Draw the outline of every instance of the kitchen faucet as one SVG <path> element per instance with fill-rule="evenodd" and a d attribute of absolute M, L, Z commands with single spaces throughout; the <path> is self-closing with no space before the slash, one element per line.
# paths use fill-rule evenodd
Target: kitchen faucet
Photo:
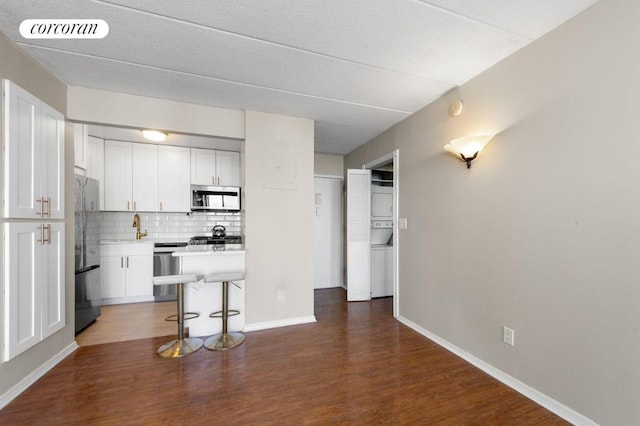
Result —
<path fill-rule="evenodd" d="M 141 238 L 146 236 L 148 235 L 147 230 L 146 228 L 144 233 L 143 234 L 140 230 L 140 217 L 138 213 L 134 214 L 134 215 L 132 227 L 136 227 L 136 240 L 140 240 Z"/>

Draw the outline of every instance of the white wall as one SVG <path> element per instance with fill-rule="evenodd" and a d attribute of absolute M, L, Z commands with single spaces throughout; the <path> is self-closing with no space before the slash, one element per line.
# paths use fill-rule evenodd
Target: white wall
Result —
<path fill-rule="evenodd" d="M 246 137 L 244 147 L 245 174 L 244 193 L 245 198 L 246 262 L 246 324 L 253 327 L 277 322 L 288 323 L 313 321 L 313 214 L 314 210 L 313 171 L 314 124 L 311 120 L 247 111 L 246 116 Z"/>
<path fill-rule="evenodd" d="M 314 173 L 317 175 L 344 176 L 344 156 L 340 155 L 326 154 L 315 153 L 314 156 Z"/>
<path fill-rule="evenodd" d="M 66 327 L 8 362 L 0 363 L 0 403 L 6 402 L 7 395 L 22 381 L 28 378 L 30 374 L 74 343 L 74 239 L 73 192 L 72 167 L 68 167 L 65 174 L 65 192 L 67 196 L 65 207 L 65 217 L 66 261 L 65 269 L 66 279 Z M 62 113 L 66 113 L 66 85 L 21 51 L 0 32 L 0 77 L 11 80 Z M 65 134 L 65 163 L 73 165 L 73 131 L 68 125 Z M 4 315 L 0 315 L 0 345 L 4 345 Z M 0 309 L 4 310 L 4 293 L 0 291 Z M 4 258 L 3 248 L 5 244 L 0 244 L 0 259 Z M 3 187 L 2 176 L 0 172 L 0 187 Z M 0 234 L 3 228 L 0 218 Z M 4 278 L 4 272 L 0 271 L 0 275 Z M 3 157 L 0 161 L 4 164 Z"/>
<path fill-rule="evenodd" d="M 414 115 L 346 157 L 345 167 L 356 167 L 396 148 L 400 149 L 400 217 L 408 217 L 409 230 L 400 231 L 400 315 L 602 425 L 636 425 L 640 419 L 640 269 L 638 259 L 640 252 L 640 150 L 637 101 L 640 97 L 640 59 L 637 46 L 640 39 L 640 3 L 626 0 L 603 0 L 580 15 Z M 468 170 L 442 148 L 450 139 L 488 130 L 499 133 Z M 465 101 L 465 110 L 459 118 L 448 117 L 447 105 L 460 97 Z M 501 342 L 502 325 L 515 329 L 515 348 Z"/>

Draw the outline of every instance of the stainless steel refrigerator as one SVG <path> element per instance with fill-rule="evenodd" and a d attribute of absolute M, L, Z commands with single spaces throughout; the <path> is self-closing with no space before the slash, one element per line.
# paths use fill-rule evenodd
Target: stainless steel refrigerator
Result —
<path fill-rule="evenodd" d="M 101 298 L 100 273 L 100 244 L 99 203 L 99 184 L 97 180 L 78 175 L 74 175 L 75 226 L 75 333 L 77 334 L 96 320 L 100 314 Z"/>

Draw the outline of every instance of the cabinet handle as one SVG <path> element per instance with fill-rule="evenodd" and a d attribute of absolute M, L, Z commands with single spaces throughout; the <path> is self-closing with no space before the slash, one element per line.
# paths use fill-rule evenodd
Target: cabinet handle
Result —
<path fill-rule="evenodd" d="M 215 185 L 215 177 L 212 177 L 212 185 Z"/>
<path fill-rule="evenodd" d="M 127 201 L 127 210 L 130 210 L 130 201 Z"/>
<path fill-rule="evenodd" d="M 42 224 L 40 227 L 39 225 L 37 229 L 40 230 L 40 239 L 37 240 L 37 242 L 41 243 L 42 246 L 44 243 L 44 227 Z"/>
<path fill-rule="evenodd" d="M 51 216 L 51 198 L 49 197 L 48 196 L 45 200 L 43 197 L 41 205 L 41 210 L 45 209 L 44 208 L 44 205 L 46 202 L 47 206 L 47 211 L 42 213 L 43 218 L 46 214 L 47 218 Z"/>
<path fill-rule="evenodd" d="M 123 257 L 121 257 L 121 268 L 125 267 L 124 266 L 123 261 Z"/>
<path fill-rule="evenodd" d="M 128 270 L 129 267 L 129 258 L 127 255 L 126 260 L 126 266 Z"/>
<path fill-rule="evenodd" d="M 136 211 L 137 209 L 137 204 L 135 200 L 133 203 L 133 210 Z"/>
<path fill-rule="evenodd" d="M 50 246 L 51 242 L 51 225 L 44 225 L 43 228 L 43 236 L 44 234 L 45 229 L 47 233 L 47 237 L 45 240 L 43 237 L 43 246 L 45 242 L 49 244 Z"/>
<path fill-rule="evenodd" d="M 36 212 L 36 215 L 41 216 L 43 215 L 43 200 L 42 198 L 38 198 L 37 200 L 36 198 L 36 203 L 39 203 L 40 207 L 38 212 Z"/>
<path fill-rule="evenodd" d="M 160 202 L 160 211 L 163 211 L 163 204 L 164 203 Z"/>

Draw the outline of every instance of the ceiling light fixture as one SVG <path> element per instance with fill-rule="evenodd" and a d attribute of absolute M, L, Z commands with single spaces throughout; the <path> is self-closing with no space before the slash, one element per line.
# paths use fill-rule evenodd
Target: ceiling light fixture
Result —
<path fill-rule="evenodd" d="M 468 170 L 471 166 L 471 162 L 476 158 L 478 154 L 494 136 L 492 135 L 481 135 L 477 136 L 471 136 L 458 138 L 451 141 L 443 148 L 452 153 L 462 161 L 466 162 Z"/>
<path fill-rule="evenodd" d="M 165 141 L 168 135 L 165 133 L 160 131 L 154 130 L 142 130 L 141 132 L 144 137 L 149 140 L 156 142 L 161 142 Z"/>

